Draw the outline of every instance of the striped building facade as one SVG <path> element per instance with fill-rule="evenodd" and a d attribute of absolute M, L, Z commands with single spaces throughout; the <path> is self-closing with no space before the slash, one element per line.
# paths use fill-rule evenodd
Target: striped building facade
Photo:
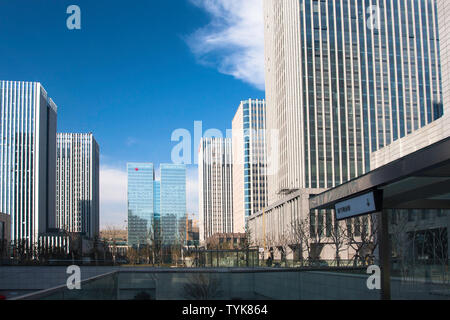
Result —
<path fill-rule="evenodd" d="M 200 142 L 199 158 L 199 233 L 200 243 L 204 243 L 206 239 L 217 233 L 234 233 L 233 220 L 233 177 L 232 140 L 228 138 L 203 138 Z"/>
<path fill-rule="evenodd" d="M 91 239 L 99 235 L 99 146 L 92 133 L 83 134 L 73 133 L 57 133 L 57 175 L 56 186 L 57 200 L 56 198 L 57 227 L 71 233 L 82 233 L 86 236 Z"/>
<path fill-rule="evenodd" d="M 268 156 L 278 156 L 278 171 L 268 177 L 269 203 L 267 221 L 267 233 L 282 234 L 291 219 L 308 215 L 309 209 L 305 201 L 309 196 L 353 179 L 373 169 L 371 162 L 372 155 L 432 124 L 444 116 L 442 80 L 440 67 L 439 14 L 436 0 L 264 0 L 267 125 L 269 130 L 278 130 L 279 138 L 275 144 L 268 140 Z M 315 217 L 317 225 L 322 226 L 331 220 L 331 212 Z M 261 212 L 249 222 L 255 230 L 261 223 L 262 217 Z"/>
<path fill-rule="evenodd" d="M 56 192 L 55 187 L 56 175 L 56 142 L 57 110 L 56 106 L 40 83 L 32 82 L 0 81 L 0 125 L 0 211 L 11 216 L 11 240 L 16 244 L 20 244 L 30 248 L 39 242 L 39 236 L 56 227 Z"/>
<path fill-rule="evenodd" d="M 268 125 L 280 130 L 279 157 L 280 168 L 276 183 L 270 186 L 272 195 L 283 190 L 305 188 L 329 188 L 359 176 L 370 170 L 370 154 L 442 117 L 442 85 L 439 64 L 439 45 L 437 11 L 436 2 L 432 0 L 341 0 L 337 1 L 291 0 L 285 1 L 265 0 L 265 4 Z"/>

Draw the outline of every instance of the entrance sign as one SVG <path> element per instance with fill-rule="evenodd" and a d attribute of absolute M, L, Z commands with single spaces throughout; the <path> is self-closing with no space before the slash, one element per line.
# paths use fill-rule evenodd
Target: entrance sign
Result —
<path fill-rule="evenodd" d="M 335 204 L 336 219 L 341 220 L 351 218 L 357 216 L 373 213 L 379 211 L 377 204 L 377 197 L 374 191 L 368 193 L 343 201 L 339 202 Z"/>

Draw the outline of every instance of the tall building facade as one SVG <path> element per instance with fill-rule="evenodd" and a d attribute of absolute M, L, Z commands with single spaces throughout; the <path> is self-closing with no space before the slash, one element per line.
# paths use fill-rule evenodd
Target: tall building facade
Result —
<path fill-rule="evenodd" d="M 235 233 L 245 233 L 245 219 L 255 213 L 263 209 L 267 204 L 267 182 L 266 173 L 267 169 L 265 132 L 266 124 L 266 108 L 264 100 L 254 100 L 251 99 L 241 102 L 232 123 L 232 138 L 233 180 L 233 224 Z"/>
<path fill-rule="evenodd" d="M 180 244 L 185 244 L 186 234 L 185 221 L 187 212 L 186 205 L 186 165 L 168 164 L 160 164 L 160 218 L 162 243 L 168 245 L 176 243 Z"/>
<path fill-rule="evenodd" d="M 442 88 L 439 64 L 438 20 L 436 2 L 427 0 L 385 0 L 381 1 L 363 0 L 318 1 L 308 0 L 289 0 L 285 1 L 265 0 L 265 42 L 268 118 L 269 125 L 279 130 L 279 160 L 280 166 L 275 183 L 269 184 L 270 193 L 284 196 L 282 192 L 302 188 L 329 188 L 354 178 L 370 170 L 370 153 L 380 149 L 432 122 L 442 116 Z"/>
<path fill-rule="evenodd" d="M 441 61 L 442 75 L 443 96 L 444 106 L 444 115 L 447 115 L 445 111 L 450 112 L 450 22 L 449 18 L 450 14 L 450 2 L 445 0 L 437 0 L 437 9 L 439 25 L 440 54 L 441 56 L 440 63 Z"/>
<path fill-rule="evenodd" d="M 207 238 L 217 233 L 233 233 L 233 177 L 232 140 L 219 138 L 203 138 L 200 142 L 199 157 L 199 221 L 200 243 L 204 243 Z"/>
<path fill-rule="evenodd" d="M 83 233 L 87 237 L 92 239 L 99 236 L 99 146 L 92 133 L 83 134 L 73 133 L 58 133 L 57 137 L 56 198 L 56 227 L 72 233 Z"/>
<path fill-rule="evenodd" d="M 279 139 L 274 143 L 268 139 L 268 155 L 278 156 L 279 169 L 268 177 L 269 205 L 266 217 L 267 232 L 279 236 L 292 218 L 309 215 L 308 199 L 310 194 L 316 194 L 357 177 L 377 167 L 373 160 L 373 155 L 382 152 L 421 132 L 423 128 L 432 126 L 444 117 L 442 80 L 440 67 L 439 14 L 436 0 L 288 0 L 284 1 L 264 0 L 266 90 L 267 118 L 268 129 L 277 130 Z M 313 217 L 317 225 L 323 225 L 332 221 L 331 212 Z M 253 218 L 252 225 L 261 224 L 264 214 Z"/>
<path fill-rule="evenodd" d="M 154 223 L 154 190 L 155 180 L 154 165 L 151 163 L 127 163 L 127 174 L 128 178 L 127 185 L 128 224 L 128 245 L 136 247 L 149 244 L 150 238 L 150 232 L 152 232 L 152 227 Z"/>
<path fill-rule="evenodd" d="M 39 242 L 39 236 L 56 227 L 56 142 L 57 110 L 56 106 L 40 83 L 32 82 L 0 81 L 0 121 L 1 125 L 0 142 L 0 211 L 11 216 L 11 239 L 16 243 L 20 242 L 29 247 Z"/>

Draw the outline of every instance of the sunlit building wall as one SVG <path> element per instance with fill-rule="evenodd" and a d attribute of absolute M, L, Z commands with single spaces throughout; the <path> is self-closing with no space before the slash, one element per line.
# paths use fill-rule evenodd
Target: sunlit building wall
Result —
<path fill-rule="evenodd" d="M 92 133 L 83 134 L 73 133 L 57 133 L 57 179 L 56 184 L 57 198 L 56 203 L 57 223 L 57 228 L 65 230 L 72 233 L 82 233 L 86 236 L 92 239 L 99 235 L 99 146 L 94 138 Z"/>
<path fill-rule="evenodd" d="M 245 219 L 255 213 L 263 209 L 267 204 L 267 185 L 266 172 L 267 166 L 266 153 L 265 128 L 266 108 L 264 100 L 254 100 L 251 99 L 241 102 L 236 113 L 232 123 L 233 175 L 233 224 L 235 233 L 245 233 Z"/>
<path fill-rule="evenodd" d="M 200 143 L 199 158 L 199 233 L 200 243 L 204 244 L 205 240 L 216 233 L 233 233 L 233 175 L 232 152 L 232 140 L 220 138 L 203 138 Z"/>
<path fill-rule="evenodd" d="M 34 82 L 0 81 L 0 202 L 0 211 L 11 216 L 11 240 L 16 243 L 20 242 L 29 248 L 37 243 L 40 235 L 45 233 L 56 226 L 56 142 L 57 110 L 56 106 L 40 83 Z"/>
<path fill-rule="evenodd" d="M 264 0 L 264 11 L 267 124 L 268 129 L 278 130 L 279 136 L 277 143 L 268 142 L 268 156 L 278 156 L 279 169 L 268 177 L 269 203 L 266 230 L 269 234 L 283 234 L 292 219 L 309 215 L 309 207 L 302 205 L 309 194 L 315 194 L 360 176 L 389 159 L 373 160 L 373 154 L 399 143 L 428 126 L 443 126 L 441 119 L 446 117 L 443 106 L 443 85 L 440 67 L 440 51 L 438 11 L 435 0 L 384 0 L 380 1 L 362 0 L 288 0 L 284 1 Z M 332 221 L 331 212 L 314 217 L 315 227 L 325 226 L 328 221 Z M 264 219 L 260 211 L 253 219 Z M 426 140 L 424 145 L 433 139 L 431 134 Z"/>

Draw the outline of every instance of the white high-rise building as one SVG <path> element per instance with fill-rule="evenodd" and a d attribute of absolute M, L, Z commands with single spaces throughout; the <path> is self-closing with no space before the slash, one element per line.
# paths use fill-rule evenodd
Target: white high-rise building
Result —
<path fill-rule="evenodd" d="M 369 172 L 388 160 L 385 155 L 402 156 L 395 153 L 383 151 L 414 137 L 425 128 L 438 126 L 442 129 L 442 120 L 446 117 L 443 106 L 443 89 L 439 59 L 440 55 L 438 24 L 438 10 L 436 0 L 384 0 L 374 2 L 370 0 L 264 0 L 267 125 L 269 130 L 278 130 L 278 140 L 274 143 L 268 139 L 268 157 L 278 156 L 279 169 L 268 176 L 268 190 L 269 204 L 263 217 L 261 212 L 251 218 L 250 224 L 260 238 L 263 229 L 276 238 L 283 234 L 293 218 L 306 217 L 309 213 L 308 199 L 310 194 L 316 194 Z M 332 212 L 318 214 L 311 219 L 314 223 L 312 227 L 321 229 L 332 221 Z M 432 135 L 428 135 L 426 143 L 430 143 Z"/>
<path fill-rule="evenodd" d="M 99 146 L 94 138 L 92 133 L 83 134 L 73 133 L 57 133 L 57 173 L 56 188 L 57 200 L 56 198 L 57 227 L 72 233 L 82 233 L 92 239 L 99 235 Z"/>
<path fill-rule="evenodd" d="M 11 238 L 14 243 L 30 247 L 38 243 L 40 235 L 44 234 L 56 226 L 56 174 L 56 142 L 57 108 L 39 82 L 0 81 L 0 207 L 0 212 L 11 215 Z"/>
<path fill-rule="evenodd" d="M 199 223 L 200 243 L 204 243 L 205 240 L 216 233 L 233 233 L 233 176 L 232 153 L 232 141 L 228 138 L 224 139 L 220 138 L 203 138 L 200 143 L 199 156 Z"/>
<path fill-rule="evenodd" d="M 267 166 L 265 140 L 266 116 L 266 108 L 264 100 L 254 100 L 251 99 L 241 102 L 233 120 L 232 125 L 233 165 L 233 224 L 235 233 L 245 233 L 246 218 L 263 209 L 267 204 L 267 183 L 266 174 Z"/>
<path fill-rule="evenodd" d="M 444 115 L 450 114 L 450 18 L 450 1 L 446 0 L 437 0 L 437 9 L 439 25 L 440 53 L 441 60 L 440 58 L 442 73 L 443 98 L 444 104 Z"/>

